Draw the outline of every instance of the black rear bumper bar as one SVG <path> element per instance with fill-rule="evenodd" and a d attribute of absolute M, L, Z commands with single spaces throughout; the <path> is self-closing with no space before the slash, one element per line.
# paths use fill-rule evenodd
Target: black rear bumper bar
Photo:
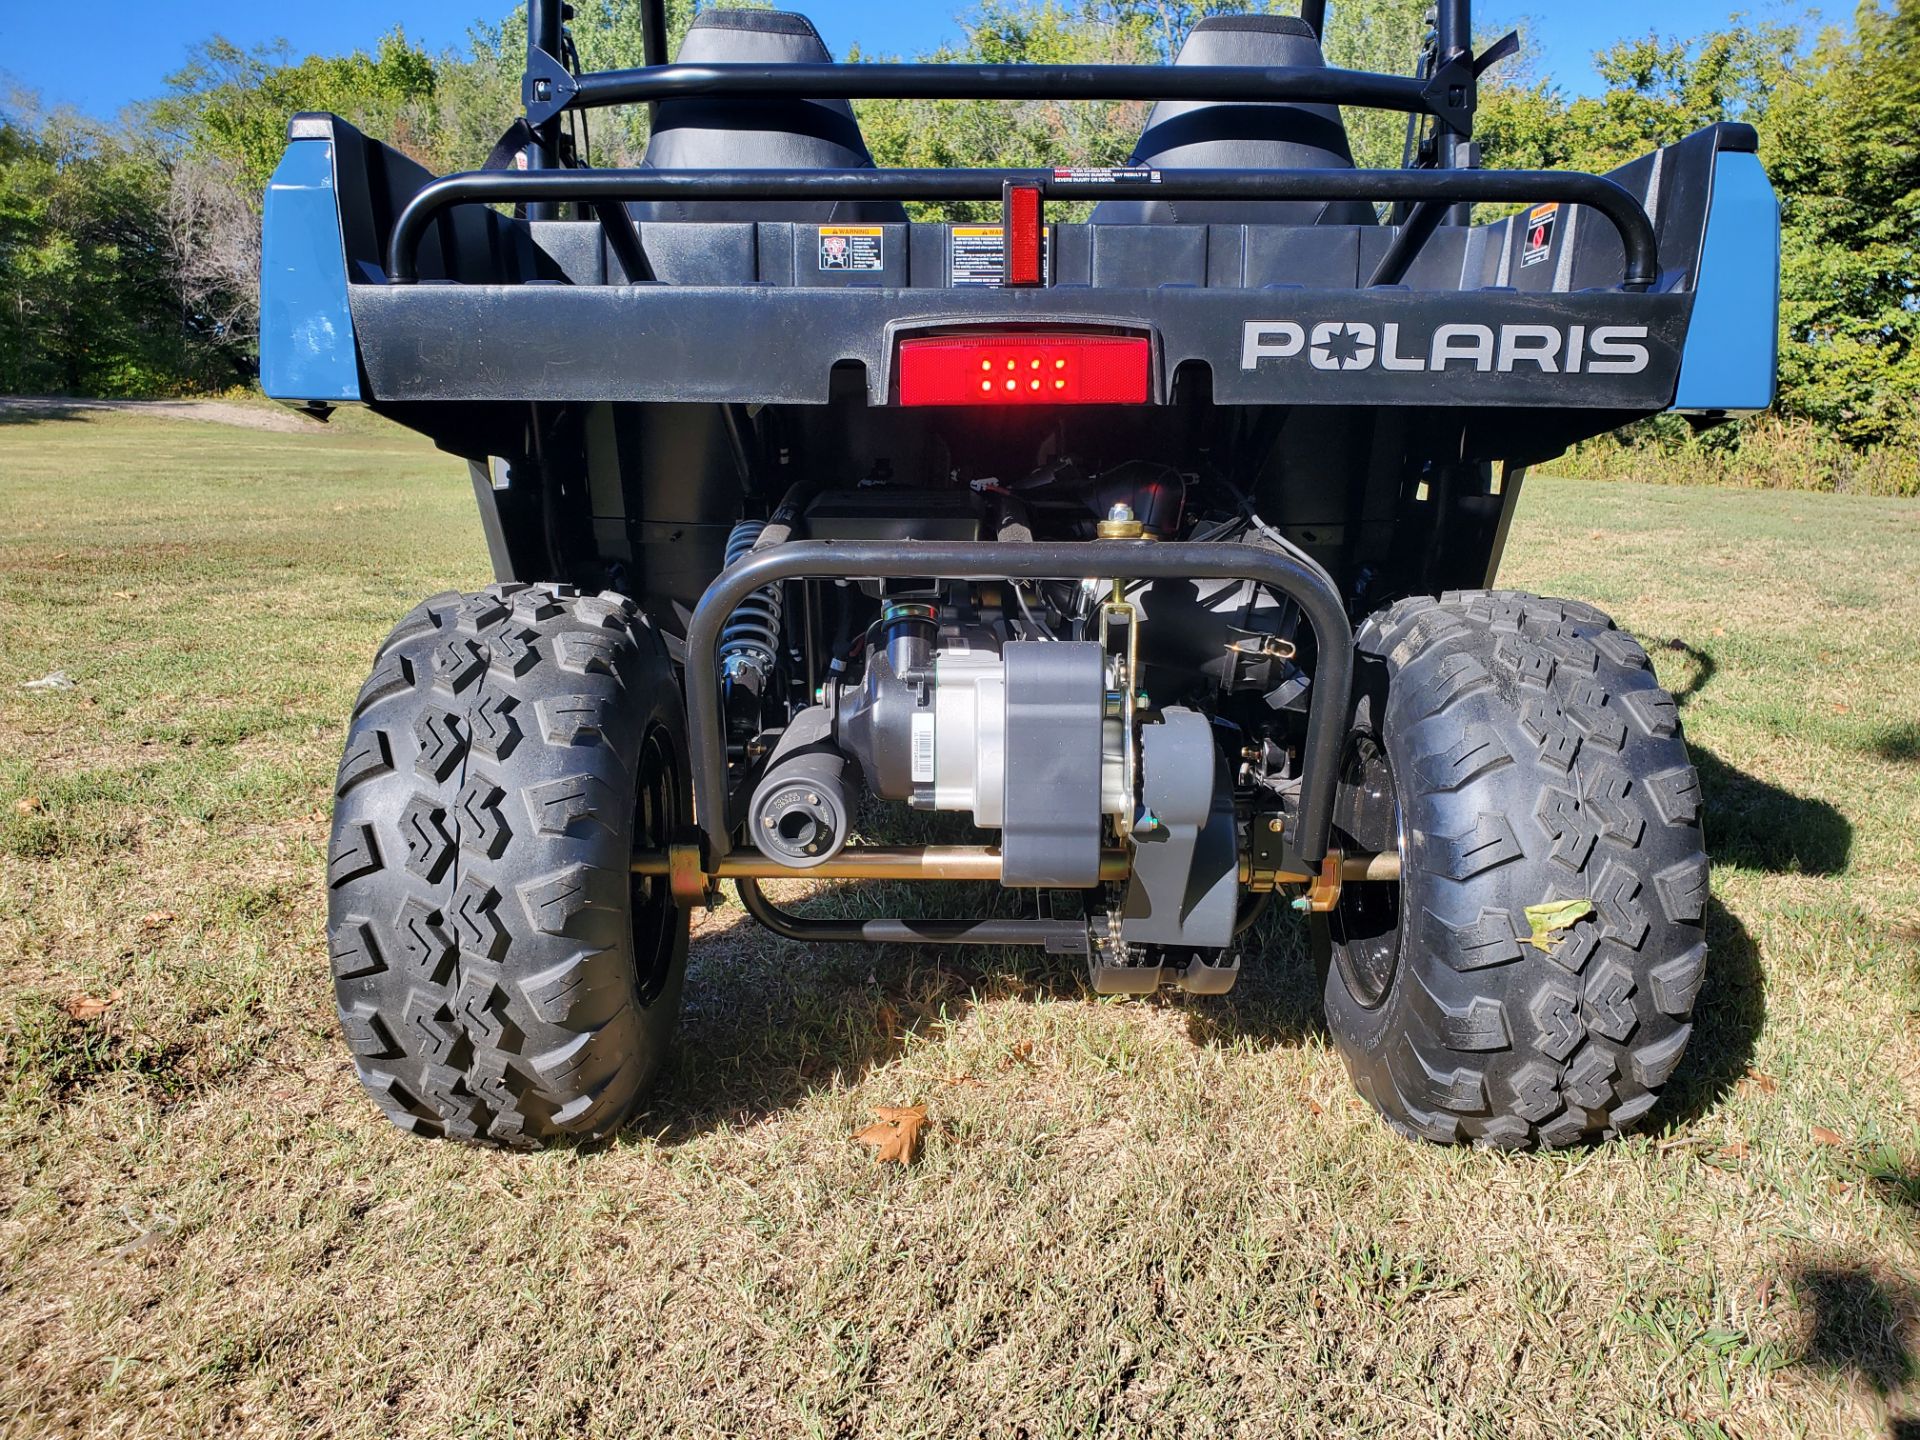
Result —
<path fill-rule="evenodd" d="M 1460 170 L 1169 170 L 1152 172 L 1153 178 L 1101 178 L 1050 169 L 964 170 L 863 169 L 796 171 L 569 170 L 468 172 L 433 180 L 410 198 L 395 224 L 387 251 L 387 274 L 395 284 L 417 281 L 419 246 L 438 216 L 454 206 L 470 204 L 582 202 L 605 207 L 628 201 L 880 199 L 932 201 L 1000 200 L 1008 184 L 1037 187 L 1048 199 L 1278 200 L 1521 204 L 1554 201 L 1592 207 L 1618 232 L 1626 252 L 1622 288 L 1641 293 L 1657 282 L 1659 261 L 1655 229 L 1641 203 L 1611 179 L 1577 172 Z"/>
<path fill-rule="evenodd" d="M 762 586 L 802 578 L 1006 580 L 1195 579 L 1246 580 L 1269 587 L 1298 603 L 1313 630 L 1316 657 L 1304 751 L 1299 820 L 1291 849 L 1308 865 L 1318 865 L 1328 848 L 1333 802 L 1350 706 L 1353 666 L 1352 629 L 1339 593 L 1327 573 L 1303 557 L 1241 544 L 1133 541 L 1062 543 L 897 543 L 802 541 L 770 547 L 725 570 L 704 592 L 688 625 L 686 640 L 686 694 L 695 819 L 710 864 L 731 851 L 733 830 L 718 652 L 722 629 L 739 604 Z"/>

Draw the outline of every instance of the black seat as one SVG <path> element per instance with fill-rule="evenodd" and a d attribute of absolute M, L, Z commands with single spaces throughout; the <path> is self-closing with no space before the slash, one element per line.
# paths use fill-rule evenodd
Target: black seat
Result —
<path fill-rule="evenodd" d="M 660 101 L 642 166 L 659 169 L 764 169 L 788 172 L 812 169 L 873 168 L 873 161 L 847 101 L 788 98 L 687 97 Z M 708 64 L 831 63 L 832 55 L 810 21 L 797 14 L 757 10 L 702 10 L 694 20 L 677 57 L 683 63 Z M 630 205 L 634 218 L 644 221 L 757 221 L 889 223 L 907 219 L 898 201 L 821 201 L 789 202 L 719 201 L 700 202 L 656 201 Z"/>
<path fill-rule="evenodd" d="M 1245 171 L 1290 168 L 1353 168 L 1354 163 L 1340 112 L 1332 105 L 1166 100 L 1155 105 L 1131 162 L 1162 169 L 1211 168 Z M 1318 37 L 1306 22 L 1291 17 L 1229 15 L 1203 18 L 1190 33 L 1175 62 L 1179 65 L 1322 67 L 1325 63 Z M 1149 201 L 1103 201 L 1091 215 L 1095 223 L 1374 224 L 1377 216 L 1366 202 L 1281 201 Z"/>

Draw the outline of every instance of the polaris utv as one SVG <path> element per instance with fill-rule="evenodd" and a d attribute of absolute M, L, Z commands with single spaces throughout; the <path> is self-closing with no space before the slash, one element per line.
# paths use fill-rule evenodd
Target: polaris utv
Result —
<path fill-rule="evenodd" d="M 467 460 L 497 584 L 421 603 L 385 641 L 351 716 L 328 855 L 331 960 L 343 1030 L 366 1088 L 410 1131 L 516 1147 L 614 1131 L 658 1071 L 682 995 L 690 913 L 730 880 L 754 920 L 795 941 L 1038 947 L 1085 957 L 1095 992 L 1227 991 L 1252 923 L 1279 893 L 1310 918 L 1330 1030 L 1361 1092 L 1398 1131 L 1442 1142 L 1560 1146 L 1613 1135 L 1648 1114 L 1680 1058 L 1703 975 L 1708 876 L 1698 779 L 1644 649 L 1592 606 L 1491 589 L 1527 468 L 1629 421 L 1669 410 L 1710 420 L 1772 403 L 1777 301 L 1778 211 L 1748 127 L 1717 124 L 1607 175 L 1482 170 L 1472 138 L 1479 74 L 1511 46 L 1474 54 L 1468 0 L 1442 0 L 1412 77 L 1336 71 L 1322 61 L 1323 0 L 1294 17 L 1227 15 L 1200 21 L 1172 66 L 837 65 L 800 15 L 703 8 L 670 64 L 662 0 L 647 2 L 644 68 L 579 74 L 561 0 L 531 0 L 523 117 L 483 171 L 437 178 L 332 115 L 297 115 L 265 205 L 261 354 L 266 391 L 310 410 L 361 403 Z M 850 98 L 1158 101 L 1126 167 L 942 171 L 875 169 Z M 763 881 L 973 881 L 1025 891 L 1024 917 L 810 919 L 775 905 Z M 651 107 L 651 141 L 638 168 L 589 169 L 570 142 L 575 116 L 623 103 Z M 1384 107 L 1410 117 L 1403 169 L 1356 170 L 1338 106 Z M 953 845 L 886 845 L 886 806 L 951 814 Z M 904 202 L 990 202 L 994 223 L 910 222 Z M 1077 224 L 1047 206 L 1094 201 Z"/>

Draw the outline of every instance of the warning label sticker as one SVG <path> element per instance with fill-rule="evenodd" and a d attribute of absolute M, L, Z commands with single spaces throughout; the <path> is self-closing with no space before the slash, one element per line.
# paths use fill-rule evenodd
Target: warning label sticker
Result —
<path fill-rule="evenodd" d="M 1525 238 L 1521 264 L 1523 268 L 1543 263 L 1550 257 L 1560 206 L 1557 202 L 1534 207 L 1527 215 L 1525 225 Z"/>
<path fill-rule="evenodd" d="M 955 225 L 951 231 L 949 285 L 956 288 L 1003 286 L 1005 277 L 1004 230 L 998 225 Z M 1049 274 L 1051 229 L 1043 237 L 1042 276 Z"/>
<path fill-rule="evenodd" d="M 1129 183 L 1158 184 L 1162 182 L 1162 171 L 1148 167 L 1133 166 L 1129 167 L 1055 167 L 1052 172 L 1053 180 L 1098 184 Z"/>
<path fill-rule="evenodd" d="M 819 232 L 819 270 L 824 271 L 879 271 L 884 269 L 884 230 L 878 226 L 839 226 L 821 228 Z"/>

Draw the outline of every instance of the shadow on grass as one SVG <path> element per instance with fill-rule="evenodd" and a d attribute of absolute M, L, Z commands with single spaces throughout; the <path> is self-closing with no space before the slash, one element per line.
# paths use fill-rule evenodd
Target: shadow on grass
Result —
<path fill-rule="evenodd" d="M 1851 854 L 1854 827 L 1840 811 L 1824 801 L 1803 797 L 1732 767 L 1691 737 L 1687 747 L 1701 779 L 1708 848 L 1712 861 L 1776 873 L 1831 875 L 1845 870 Z M 1676 638 L 1657 646 L 1655 650 L 1682 655 L 1689 671 L 1672 693 L 1681 710 L 1713 680 L 1719 666 L 1710 654 Z M 1889 759 L 1920 758 L 1920 726 L 1890 731 L 1875 744 L 1876 752 Z"/>
<path fill-rule="evenodd" d="M 725 1124 L 745 1125 L 784 1112 L 824 1087 L 851 1082 L 899 1057 L 916 1039 L 965 1019 L 977 997 L 1089 998 L 1084 960 L 1034 949 L 797 943 L 764 932 L 732 902 L 693 941 L 676 1060 L 630 1134 L 677 1144 Z M 1710 959 L 1687 1052 L 1648 1128 L 1688 1124 L 1719 1104 L 1750 1068 L 1766 1013 L 1765 983 L 1756 944 L 1735 916 L 1710 897 L 1706 916 Z M 1293 1047 L 1326 1033 L 1318 977 L 1304 922 L 1276 905 L 1244 940 L 1241 979 L 1227 996 L 1185 1002 L 1188 1033 L 1194 1044 L 1211 1048 Z M 980 913 L 1011 915 L 1025 896 L 991 887 L 858 882 L 827 889 L 792 908 L 809 916 L 929 916 Z"/>
<path fill-rule="evenodd" d="M 11 405 L 0 399 L 0 426 L 25 426 L 47 421 L 79 421 L 89 418 L 89 407 L 54 403 L 27 405 Z"/>
<path fill-rule="evenodd" d="M 1756 943 L 1738 919 L 1717 898 L 1709 896 L 1706 912 L 1708 955 L 1705 980 L 1695 1002 L 1693 1033 L 1684 1055 L 1645 1126 L 1648 1131 L 1691 1123 L 1721 1103 L 1749 1070 L 1766 1017 L 1765 979 Z"/>
<path fill-rule="evenodd" d="M 1920 1374 L 1914 1346 L 1920 1338 L 1920 1292 L 1904 1280 L 1880 1275 L 1866 1265 L 1842 1262 L 1807 1265 L 1788 1278 L 1806 1327 L 1801 1352 L 1794 1363 L 1869 1390 L 1885 1405 Z M 1889 1416 L 1887 1432 L 1892 1440 L 1920 1440 L 1920 1418 Z"/>
<path fill-rule="evenodd" d="M 1263 919 L 1243 938 L 1242 972 L 1232 991 L 1222 997 L 1189 1007 L 1187 1032 L 1196 1044 L 1217 1048 L 1291 1046 L 1327 1034 L 1317 965 L 1311 955 L 1306 923 L 1286 909 L 1283 903 L 1271 907 Z"/>
<path fill-rule="evenodd" d="M 1853 838 L 1852 823 L 1836 808 L 1821 800 L 1800 796 L 1732 767 L 1697 742 L 1689 741 L 1689 752 L 1701 779 L 1708 851 L 1714 862 L 1775 873 L 1829 875 L 1844 872 L 1850 857 Z"/>
<path fill-rule="evenodd" d="M 748 1124 L 796 1106 L 822 1087 L 852 1081 L 898 1057 L 915 1039 L 966 1018 L 977 996 L 1087 996 L 1085 962 L 1079 956 L 1054 956 L 1036 948 L 799 943 L 763 931 L 730 896 L 717 921 L 694 936 L 675 1061 L 630 1133 L 677 1144 L 723 1124 Z M 1030 896 L 994 886 L 853 882 L 834 886 L 788 908 L 808 918 L 987 914 L 1015 918 Z"/>
<path fill-rule="evenodd" d="M 1877 735 L 1865 747 L 1877 757 L 1890 762 L 1908 764 L 1920 762 L 1920 724 L 1909 723 L 1888 728 Z"/>

